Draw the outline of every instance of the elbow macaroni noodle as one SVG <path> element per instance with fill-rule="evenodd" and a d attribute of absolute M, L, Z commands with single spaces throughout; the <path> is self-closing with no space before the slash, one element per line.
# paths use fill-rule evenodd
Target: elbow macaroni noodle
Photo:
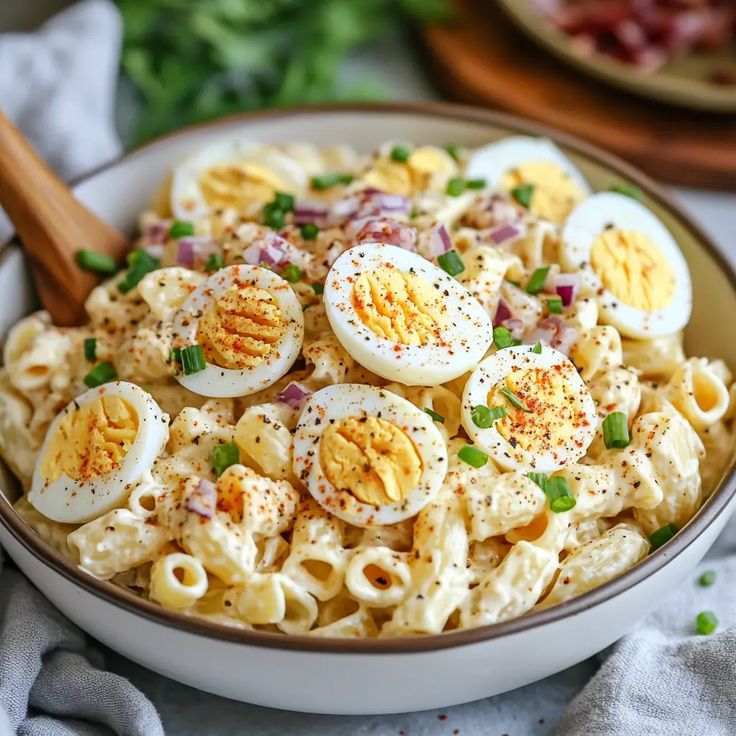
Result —
<path fill-rule="evenodd" d="M 163 448 L 119 489 L 116 503 L 79 524 L 53 520 L 22 495 L 15 505 L 18 513 L 50 546 L 89 573 L 175 611 L 240 628 L 324 637 L 383 637 L 426 634 L 496 623 L 568 601 L 623 574 L 651 553 L 649 535 L 666 525 L 685 526 L 716 486 L 733 457 L 736 392 L 731 372 L 721 360 L 684 355 L 681 330 L 636 337 L 620 326 L 586 266 L 570 256 L 564 224 L 535 215 L 535 199 L 521 207 L 497 182 L 450 197 L 447 183 L 465 172 L 466 154 L 457 162 L 440 148 L 413 147 L 406 162 L 392 159 L 390 144 L 368 159 L 343 146 L 321 151 L 309 145 L 264 148 L 290 162 L 276 175 L 278 186 L 243 173 L 244 201 L 237 205 L 236 177 L 195 186 L 204 213 L 194 219 L 192 244 L 168 233 L 170 212 L 146 212 L 138 245 L 163 261 L 123 294 L 116 276 L 94 289 L 86 302 L 90 323 L 78 328 L 55 327 L 43 311 L 22 319 L 7 335 L 0 372 L 0 453 L 27 492 L 34 486 L 58 412 L 83 394 L 90 369 L 109 361 L 120 380 L 140 386 L 170 418 Z M 358 355 L 334 330 L 323 292 L 333 261 L 356 242 L 386 239 L 436 263 L 441 225 L 462 262 L 459 285 L 511 339 L 530 346 L 540 341 L 567 354 L 592 397 L 590 440 L 576 458 L 555 465 L 544 474 L 569 488 L 576 504 L 555 511 L 541 482 L 528 475 L 535 468 L 484 454 L 480 464 L 468 461 L 465 396 L 470 371 L 430 385 L 407 385 Z M 194 391 L 178 351 L 181 313 L 217 269 L 251 263 L 255 260 L 288 279 L 282 282 L 304 320 L 299 354 L 285 370 L 246 391 Z M 442 472 L 441 481 L 416 512 L 378 525 L 340 518 L 340 508 L 311 495 L 299 438 L 306 397 L 341 384 L 367 384 L 431 424 L 440 447 L 433 468 L 425 468 L 409 423 L 382 445 L 380 420 L 363 433 L 339 419 L 323 417 L 342 456 L 327 458 L 316 442 L 305 455 L 320 458 L 325 476 L 344 495 L 354 486 L 361 452 L 375 494 L 401 494 L 424 472 Z M 225 377 L 227 366 L 216 364 L 215 341 L 227 356 L 240 347 L 249 362 L 280 357 L 286 307 L 265 291 L 239 283 L 223 295 L 207 318 L 213 333 L 200 337 L 206 361 Z M 129 420 L 140 435 L 153 419 L 138 407 L 104 402 L 104 386 L 88 435 L 72 433 L 56 454 L 66 474 L 89 472 L 94 458 L 80 443 L 97 442 L 114 473 L 125 469 Z M 440 300 L 435 307 L 407 273 L 403 287 L 414 301 L 404 317 L 389 278 L 373 281 L 359 313 L 371 330 L 401 331 L 420 344 L 435 340 L 425 321 L 452 296 L 435 284 Z M 264 207 L 281 188 L 307 200 L 319 226 L 311 234 L 296 226 L 289 210 L 276 240 L 286 239 L 288 262 L 273 263 L 273 231 L 259 223 Z M 606 446 L 606 417 L 619 411 L 630 436 L 625 447 Z M 349 170 L 353 183 L 307 190 L 309 177 Z M 555 285 L 571 275 L 580 282 L 559 313 L 554 309 Z M 231 306 L 234 291 L 253 289 L 243 306 Z M 537 269 L 545 269 L 538 289 L 525 288 Z M 643 296 L 654 301 L 664 299 L 656 282 Z M 600 278 L 606 289 L 618 289 L 615 273 Z M 53 481 L 40 494 L 65 493 Z M 290 171 L 303 172 L 292 181 L 278 179 Z M 394 454 L 399 458 L 397 476 L 390 476 Z M 371 470 L 372 451 L 384 462 Z M 491 356 L 503 349 L 498 335 Z M 553 198 L 545 210 L 554 220 Z M 211 253 L 223 262 L 207 265 Z M 545 195 L 540 181 L 533 197 Z"/>

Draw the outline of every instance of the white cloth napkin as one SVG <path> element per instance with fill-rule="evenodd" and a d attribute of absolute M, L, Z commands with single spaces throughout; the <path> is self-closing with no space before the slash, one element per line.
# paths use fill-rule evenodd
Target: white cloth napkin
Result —
<path fill-rule="evenodd" d="M 157 710 L 146 697 L 125 678 L 104 670 L 101 655 L 87 645 L 84 634 L 67 620 L 19 573 L 3 564 L 0 555 L 0 734 L 30 736 L 78 736 L 113 732 L 130 736 L 164 736 Z M 121 21 L 115 6 L 106 0 L 85 0 L 48 21 L 36 34 L 0 34 L 0 107 L 24 132 L 51 165 L 66 178 L 73 177 L 119 154 L 122 149 L 114 127 L 113 108 L 121 41 Z"/>

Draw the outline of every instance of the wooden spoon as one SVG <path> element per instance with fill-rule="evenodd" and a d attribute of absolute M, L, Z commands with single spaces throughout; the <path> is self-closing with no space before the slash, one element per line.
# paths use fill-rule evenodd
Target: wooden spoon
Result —
<path fill-rule="evenodd" d="M 129 246 L 127 239 L 88 210 L 37 154 L 29 142 L 0 110 L 0 204 L 9 216 L 29 256 L 38 293 L 54 324 L 65 326 L 77 325 L 87 320 L 83 302 L 100 279 L 98 275 L 81 269 L 75 260 L 75 253 L 83 249 L 92 250 L 109 255 L 120 263 Z"/>

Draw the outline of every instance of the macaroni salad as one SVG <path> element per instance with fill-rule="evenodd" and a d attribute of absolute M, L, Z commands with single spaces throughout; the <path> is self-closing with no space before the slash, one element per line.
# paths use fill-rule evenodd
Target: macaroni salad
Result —
<path fill-rule="evenodd" d="M 175 167 L 149 212 L 140 217 L 140 234 L 124 268 L 93 252 L 77 253 L 79 265 L 109 276 L 87 299 L 88 324 L 75 328 L 55 327 L 43 311 L 21 320 L 8 335 L 0 377 L 0 453 L 25 488 L 16 512 L 52 547 L 88 573 L 176 611 L 236 627 L 323 637 L 367 637 L 430 634 L 500 622 L 567 601 L 620 575 L 670 539 L 696 513 L 732 459 L 735 394 L 730 369 L 718 358 L 685 356 L 681 337 L 692 307 L 688 266 L 670 232 L 625 182 L 595 194 L 576 166 L 548 140 L 513 136 L 474 150 L 390 141 L 366 157 L 345 146 L 275 145 L 236 140 L 212 143 Z"/>

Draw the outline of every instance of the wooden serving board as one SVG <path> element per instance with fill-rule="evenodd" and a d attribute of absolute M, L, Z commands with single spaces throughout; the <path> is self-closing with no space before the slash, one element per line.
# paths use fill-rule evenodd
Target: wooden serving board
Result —
<path fill-rule="evenodd" d="M 490 0 L 455 0 L 456 20 L 448 24 L 427 26 L 423 32 L 423 44 L 436 81 L 448 96 L 457 100 L 505 110 L 528 117 L 586 139 L 623 157 L 655 177 L 670 183 L 716 189 L 736 190 L 736 115 L 698 112 L 649 101 L 605 85 L 569 67 L 522 35 Z"/>

